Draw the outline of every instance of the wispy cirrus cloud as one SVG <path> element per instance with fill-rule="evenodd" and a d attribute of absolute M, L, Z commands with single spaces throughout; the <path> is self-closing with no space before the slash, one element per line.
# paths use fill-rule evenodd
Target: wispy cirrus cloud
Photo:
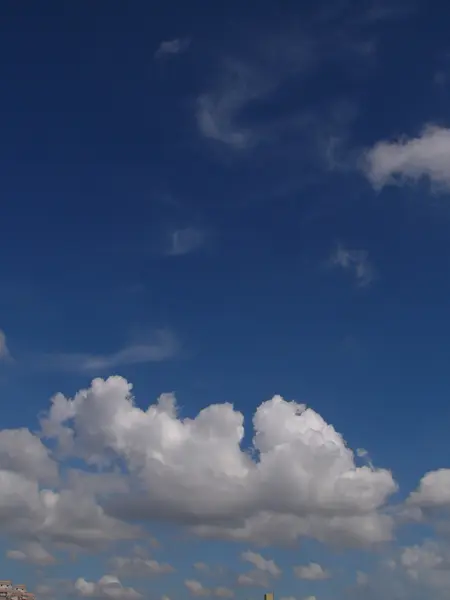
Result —
<path fill-rule="evenodd" d="M 369 285 L 373 282 L 375 275 L 375 270 L 369 260 L 367 251 L 359 249 L 351 249 L 347 248 L 341 244 L 337 244 L 330 257 L 329 264 L 332 266 L 340 268 L 349 272 L 355 277 L 358 287 L 365 287 Z"/>
<path fill-rule="evenodd" d="M 29 541 L 21 544 L 20 549 L 10 550 L 6 553 L 7 558 L 32 564 L 42 566 L 46 566 L 54 564 L 56 560 L 38 541 Z"/>
<path fill-rule="evenodd" d="M 345 113 L 345 118 L 337 118 L 336 109 L 342 102 L 343 98 L 332 98 L 319 106 L 308 99 L 313 89 L 313 78 L 319 75 L 324 68 L 335 71 L 337 75 L 357 69 L 363 77 L 369 65 L 373 64 L 379 42 L 375 26 L 382 22 L 403 17 L 409 13 L 402 2 L 389 3 L 378 0 L 364 4 L 345 0 L 337 3 L 327 3 L 303 22 L 286 24 L 278 33 L 262 34 L 250 40 L 246 37 L 245 49 L 234 49 L 220 59 L 215 82 L 198 97 L 195 114 L 198 130 L 202 136 L 237 151 L 253 148 L 263 143 L 306 137 L 310 146 L 310 138 L 316 138 L 320 147 L 328 147 L 327 139 L 335 140 L 345 135 L 349 115 Z"/>
<path fill-rule="evenodd" d="M 115 572 L 124 577 L 151 577 L 171 573 L 175 571 L 174 567 L 167 563 L 163 563 L 147 557 L 135 556 L 124 556 L 112 558 L 111 564 Z"/>
<path fill-rule="evenodd" d="M 0 329 L 0 362 L 10 360 L 11 356 L 7 343 L 6 336 L 3 330 Z"/>
<path fill-rule="evenodd" d="M 176 336 L 170 330 L 162 329 L 155 331 L 148 341 L 129 345 L 115 352 L 108 354 L 76 353 L 47 353 L 38 357 L 35 362 L 39 368 L 69 372 L 75 372 L 96 373 L 122 366 L 164 361 L 173 358 L 180 348 L 180 344 Z"/>
<path fill-rule="evenodd" d="M 172 257 L 186 255 L 198 250 L 206 243 L 208 235 L 206 230 L 194 227 L 187 227 L 185 228 L 175 229 L 169 232 L 165 250 L 165 254 Z"/>
<path fill-rule="evenodd" d="M 284 64 L 283 58 L 275 60 L 280 64 L 275 68 L 270 63 L 274 60 L 263 56 L 262 61 L 243 57 L 228 58 L 222 61 L 217 80 L 211 89 L 200 95 L 197 100 L 196 111 L 196 119 L 199 132 L 203 137 L 220 143 L 235 150 L 244 150 L 281 134 L 286 127 L 291 127 L 298 115 L 246 121 L 245 114 L 249 106 L 270 101 L 272 96 L 291 72 L 291 67 Z M 302 50 L 304 56 L 300 59 L 300 49 L 295 52 L 299 60 L 298 71 L 307 71 L 313 65 L 314 59 L 308 40 Z"/>
<path fill-rule="evenodd" d="M 226 587 L 221 586 L 211 589 L 207 588 L 200 582 L 196 580 L 185 580 L 184 584 L 191 596 L 196 597 L 206 597 L 229 598 L 233 598 L 235 594 L 232 590 Z"/>
<path fill-rule="evenodd" d="M 174 39 L 162 41 L 159 46 L 154 55 L 156 59 L 160 59 L 164 57 L 172 56 L 180 54 L 188 50 L 191 42 L 190 38 L 174 38 Z"/>

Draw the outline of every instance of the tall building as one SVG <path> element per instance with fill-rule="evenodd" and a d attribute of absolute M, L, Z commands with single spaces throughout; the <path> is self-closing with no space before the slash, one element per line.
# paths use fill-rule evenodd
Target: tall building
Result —
<path fill-rule="evenodd" d="M 11 580 L 0 580 L 0 600 L 36 600 L 34 593 L 28 592 L 26 586 L 23 584 L 13 584 Z"/>

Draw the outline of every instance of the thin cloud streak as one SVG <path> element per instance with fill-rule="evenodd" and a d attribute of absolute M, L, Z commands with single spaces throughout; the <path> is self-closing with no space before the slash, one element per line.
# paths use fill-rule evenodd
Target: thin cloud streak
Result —
<path fill-rule="evenodd" d="M 10 353 L 7 344 L 6 340 L 6 336 L 3 330 L 0 330 L 0 361 L 4 361 L 10 358 Z"/>
<path fill-rule="evenodd" d="M 68 372 L 78 372 L 93 373 L 123 366 L 159 362 L 173 358 L 178 352 L 180 345 L 175 335 L 167 330 L 157 330 L 154 335 L 154 339 L 146 343 L 132 344 L 110 354 L 70 353 L 49 353 L 42 355 L 37 361 L 38 368 Z"/>
<path fill-rule="evenodd" d="M 238 152 L 251 149 L 265 142 L 271 143 L 292 138 L 294 132 L 301 137 L 311 135 L 311 119 L 316 127 L 316 121 L 323 122 L 325 116 L 315 108 L 308 107 L 304 102 L 311 74 L 317 72 L 326 65 L 345 71 L 364 64 L 364 73 L 374 61 L 378 41 L 372 29 L 375 23 L 397 19 L 407 15 L 402 6 L 395 6 L 382 2 L 376 2 L 367 8 L 354 3 L 343 2 L 327 7 L 301 25 L 292 25 L 281 33 L 265 35 L 250 46 L 254 49 L 249 52 L 247 42 L 244 52 L 234 51 L 223 58 L 217 70 L 218 77 L 197 99 L 195 117 L 198 130 L 201 136 Z M 289 102 L 285 111 L 276 110 L 274 115 L 254 120 L 248 118 L 249 107 L 254 105 L 275 106 L 281 92 L 291 89 L 294 80 L 297 89 L 304 90 L 299 96 L 298 104 L 301 108 L 293 111 Z M 331 101 L 329 110 L 322 108 L 332 126 L 334 119 L 328 112 L 333 112 L 335 103 Z M 337 137 L 334 125 L 326 137 Z M 319 139 L 323 132 L 319 129 Z"/>

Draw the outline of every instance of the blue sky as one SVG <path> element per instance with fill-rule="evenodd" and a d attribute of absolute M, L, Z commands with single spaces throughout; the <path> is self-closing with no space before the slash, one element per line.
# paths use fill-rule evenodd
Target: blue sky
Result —
<path fill-rule="evenodd" d="M 450 472 L 447 468 L 450 377 L 449 358 L 450 156 L 450 10 L 416 1 L 242 3 L 111 1 L 50 2 L 5 2 L 0 21 L 2 143 L 0 149 L 2 208 L 0 215 L 0 390 L 3 399 L 0 462 L 0 508 L 2 576 L 24 581 L 41 596 L 98 598 L 259 598 L 267 590 L 284 599 L 445 597 L 450 583 Z"/>

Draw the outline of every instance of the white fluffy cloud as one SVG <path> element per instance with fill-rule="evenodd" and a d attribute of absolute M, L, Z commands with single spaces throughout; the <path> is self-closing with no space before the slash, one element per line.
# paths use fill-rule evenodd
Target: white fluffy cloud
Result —
<path fill-rule="evenodd" d="M 147 520 L 181 525 L 197 536 L 263 544 L 292 543 L 305 536 L 338 545 L 369 545 L 390 540 L 398 511 L 387 510 L 389 500 L 398 487 L 389 471 L 372 465 L 356 466 L 355 457 L 340 434 L 312 409 L 276 396 L 260 405 L 253 416 L 253 452 L 243 447 L 244 416 L 230 404 L 210 405 L 193 418 L 179 416 L 174 395 L 164 393 L 155 404 L 141 410 L 133 400 L 131 385 L 121 377 L 98 379 L 71 399 L 59 394 L 52 399 L 49 411 L 42 418 L 42 439 L 26 429 L 0 431 L 0 528 L 10 539 L 8 558 L 44 565 L 52 563 L 55 550 L 100 550 L 117 542 L 138 539 Z M 425 514 L 428 509 L 450 507 L 450 469 L 426 473 L 402 510 L 404 522 L 410 512 Z M 131 556 L 119 556 L 111 562 L 118 576 L 158 576 L 172 571 L 172 567 L 136 550 Z M 267 585 L 268 578 L 282 573 L 275 561 L 249 549 L 240 556 L 254 568 L 238 576 L 238 585 Z M 317 564 L 296 568 L 298 577 L 320 580 L 329 574 Z M 74 459 L 86 468 L 67 469 L 65 459 Z M 205 571 L 204 565 L 196 565 L 196 569 Z"/>
<path fill-rule="evenodd" d="M 430 539 L 406 547 L 386 549 L 386 553 L 380 561 L 371 572 L 356 572 L 356 586 L 349 588 L 348 593 L 339 596 L 342 598 L 349 597 L 355 600 L 363 597 L 372 600 L 381 600 L 385 598 L 396 598 L 400 600 L 419 600 L 428 597 L 438 600 L 445 600 L 448 596 L 448 591 L 450 584 L 450 546 L 444 540 Z"/>
<path fill-rule="evenodd" d="M 404 548 L 401 552 L 399 563 L 408 570 L 408 572 L 413 578 L 417 578 L 419 571 L 432 569 L 441 568 L 447 563 L 447 568 L 449 565 L 447 560 L 445 561 L 437 544 L 433 542 L 434 543 L 426 543 L 423 545 L 417 545 Z"/>
<path fill-rule="evenodd" d="M 265 559 L 261 554 L 249 550 L 242 553 L 241 555 L 241 559 L 252 564 L 256 568 L 246 573 L 240 574 L 237 579 L 237 584 L 241 586 L 257 586 L 267 588 L 269 585 L 270 576 L 275 577 L 279 577 L 283 573 L 273 560 L 269 559 Z"/>
<path fill-rule="evenodd" d="M 229 404 L 210 405 L 193 418 L 178 418 L 175 397 L 169 394 L 162 395 L 156 404 L 143 411 L 136 406 L 131 394 L 131 385 L 122 377 L 111 377 L 107 380 L 95 379 L 89 389 L 80 391 L 72 400 L 60 394 L 53 398 L 50 410 L 42 422 L 45 433 L 62 442 L 62 446 L 68 453 L 91 462 L 114 465 L 116 460 L 122 461 L 130 472 L 132 488 L 140 490 L 133 495 L 121 495 L 108 505 L 108 511 L 122 517 L 136 515 L 143 519 L 162 519 L 184 523 L 199 535 L 245 540 L 288 541 L 304 536 L 347 543 L 370 543 L 391 539 L 393 520 L 380 511 L 397 486 L 388 470 L 355 466 L 354 455 L 341 436 L 312 409 L 277 396 L 258 407 L 253 419 L 254 434 L 253 443 L 258 459 L 253 459 L 241 446 L 244 435 L 244 416 Z"/>
<path fill-rule="evenodd" d="M 206 596 L 210 595 L 210 591 L 202 585 L 202 583 L 196 580 L 185 580 L 184 585 L 189 591 L 191 595 L 199 597 L 200 596 Z"/>
<path fill-rule="evenodd" d="M 389 184 L 397 184 L 403 181 L 416 181 L 424 177 L 428 178 L 430 182 L 438 187 L 448 189 L 450 185 L 450 163 L 448 159 L 450 152 L 450 129 L 436 126 L 427 125 L 416 138 L 403 138 L 393 141 L 381 141 L 365 153 L 363 163 L 363 169 L 369 180 L 376 189 L 380 189 Z"/>
<path fill-rule="evenodd" d="M 435 597 L 441 594 L 446 598 L 450 584 L 450 548 L 446 545 L 433 541 L 426 541 L 422 544 L 419 544 L 402 549 L 398 563 L 400 568 L 404 570 L 413 585 L 428 590 L 430 594 Z"/>
<path fill-rule="evenodd" d="M 273 560 L 269 559 L 265 559 L 262 555 L 251 551 L 246 551 L 241 554 L 242 560 L 249 562 L 255 566 L 259 570 L 264 571 L 271 575 L 275 577 L 279 576 L 281 573 L 280 569 Z"/>
<path fill-rule="evenodd" d="M 0 469 L 8 473 L 14 473 L 19 474 L 28 479 L 34 479 L 46 483 L 54 483 L 58 475 L 58 464 L 51 458 L 49 449 L 45 446 L 39 438 L 34 435 L 26 428 L 19 429 L 8 429 L 0 430 Z"/>
<path fill-rule="evenodd" d="M 309 580 L 324 580 L 330 578 L 330 573 L 319 564 L 312 562 L 307 565 L 299 566 L 294 567 L 294 572 L 296 576 L 300 579 Z"/>
<path fill-rule="evenodd" d="M 446 507 L 450 508 L 450 469 L 440 469 L 438 470 L 429 472 L 423 476 L 420 481 L 418 489 L 412 493 L 408 499 L 408 504 L 423 508 L 431 508 Z"/>
<path fill-rule="evenodd" d="M 47 561 L 47 557 L 36 543 L 54 543 L 64 547 L 91 548 L 99 548 L 113 541 L 131 539 L 137 536 L 137 528 L 108 516 L 92 497 L 71 489 L 52 490 L 40 487 L 41 481 L 49 481 L 56 485 L 56 468 L 40 440 L 26 430 L 2 430 L 0 434 L 0 525 L 2 532 L 10 536 L 18 536 L 26 543 L 18 550 L 12 550 L 9 557 L 32 562 Z"/>
<path fill-rule="evenodd" d="M 77 579 L 74 585 L 74 590 L 77 595 L 84 598 L 94 598 L 108 600 L 137 600 L 143 597 L 133 588 L 123 586 L 118 578 L 112 575 L 105 575 L 97 582 L 89 582 L 82 578 Z"/>
<path fill-rule="evenodd" d="M 393 558 L 383 561 L 378 572 L 367 574 L 358 581 L 358 586 L 363 589 L 365 597 L 373 598 L 394 597 L 403 600 L 413 599 L 418 600 L 425 597 L 430 597 L 442 600 L 448 598 L 448 591 L 450 584 L 450 547 L 441 541 L 433 540 L 427 540 L 422 543 L 398 549 Z M 361 597 L 361 590 L 355 597 Z"/>

